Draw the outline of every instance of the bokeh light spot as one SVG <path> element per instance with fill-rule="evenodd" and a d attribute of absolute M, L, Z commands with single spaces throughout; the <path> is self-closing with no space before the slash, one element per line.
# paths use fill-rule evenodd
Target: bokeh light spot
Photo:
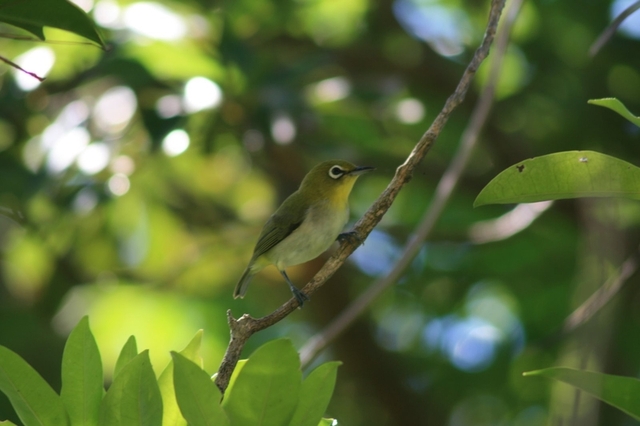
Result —
<path fill-rule="evenodd" d="M 292 119 L 288 114 L 282 113 L 278 113 L 273 119 L 271 125 L 271 130 L 272 136 L 275 142 L 283 145 L 290 144 L 295 138 L 297 132 L 295 124 Z"/>
<path fill-rule="evenodd" d="M 165 154 L 172 157 L 183 153 L 189 147 L 190 141 L 189 135 L 184 130 L 180 129 L 176 129 L 171 132 L 164 137 L 162 144 L 162 148 Z"/>
<path fill-rule="evenodd" d="M 138 2 L 132 4 L 125 9 L 123 19 L 126 26 L 133 31 L 146 37 L 159 40 L 172 41 L 178 40 L 184 37 L 187 31 L 186 25 L 182 17 L 176 14 L 165 6 L 155 2 Z"/>
<path fill-rule="evenodd" d="M 31 49 L 15 58 L 14 62 L 27 71 L 34 73 L 44 79 L 55 63 L 55 55 L 52 49 L 48 47 L 36 47 Z M 24 91 L 31 91 L 38 87 L 41 83 L 38 79 L 20 70 L 14 69 L 15 80 L 18 87 Z"/>
<path fill-rule="evenodd" d="M 130 187 L 130 182 L 127 175 L 121 173 L 117 173 L 110 178 L 107 184 L 109 190 L 112 194 L 117 196 L 121 196 L 125 194 L 129 191 Z"/>
<path fill-rule="evenodd" d="M 92 175 L 101 171 L 109 164 L 110 156 L 110 151 L 108 146 L 104 143 L 100 142 L 96 142 L 91 144 L 84 149 L 78 157 L 77 162 L 78 168 L 84 173 L 88 175 Z"/>
<path fill-rule="evenodd" d="M 108 133 L 117 133 L 123 130 L 128 124 L 132 118 L 137 108 L 137 102 L 135 94 L 129 87 L 123 86 L 116 86 L 106 91 L 98 100 L 94 108 L 94 116 L 97 126 L 104 131 Z"/>
<path fill-rule="evenodd" d="M 220 87 L 214 82 L 204 77 L 194 77 L 187 82 L 185 86 L 183 100 L 185 109 L 188 113 L 192 113 L 207 109 L 216 108 L 221 104 L 223 96 Z"/>

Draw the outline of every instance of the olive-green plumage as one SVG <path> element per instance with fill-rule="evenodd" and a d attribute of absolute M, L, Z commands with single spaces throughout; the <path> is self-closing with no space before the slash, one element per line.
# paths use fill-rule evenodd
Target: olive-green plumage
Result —
<path fill-rule="evenodd" d="M 301 306 L 307 297 L 292 284 L 285 271 L 287 267 L 303 263 L 316 257 L 329 248 L 339 235 L 347 221 L 349 212 L 348 198 L 354 183 L 359 175 L 373 169 L 372 167 L 358 167 L 346 161 L 340 160 L 330 160 L 319 164 L 306 175 L 297 191 L 289 196 L 269 219 L 264 226 L 256 244 L 252 258 L 234 290 L 234 298 L 243 297 L 253 276 L 269 264 L 274 264 L 286 280 L 293 294 Z"/>

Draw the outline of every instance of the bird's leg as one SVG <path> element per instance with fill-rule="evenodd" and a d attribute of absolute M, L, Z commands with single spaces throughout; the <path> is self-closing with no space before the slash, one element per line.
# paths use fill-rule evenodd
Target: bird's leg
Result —
<path fill-rule="evenodd" d="M 281 273 L 285 279 L 290 288 L 291 292 L 298 302 L 300 308 L 302 308 L 304 302 L 309 300 L 308 296 L 297 288 L 291 281 L 285 271 L 286 270 L 280 270 Z"/>
<path fill-rule="evenodd" d="M 355 231 L 347 231 L 349 232 L 340 233 L 336 239 L 340 244 L 347 242 L 353 243 L 359 245 L 363 244 L 363 241 Z"/>

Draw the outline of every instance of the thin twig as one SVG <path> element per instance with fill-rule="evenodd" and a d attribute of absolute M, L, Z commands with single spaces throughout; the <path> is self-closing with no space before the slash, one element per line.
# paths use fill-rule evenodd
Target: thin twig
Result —
<path fill-rule="evenodd" d="M 625 19 L 640 8 L 640 0 L 638 0 L 623 11 L 602 33 L 598 38 L 592 45 L 589 50 L 589 55 L 592 57 L 596 55 L 601 49 L 611 38 L 615 32 Z"/>
<path fill-rule="evenodd" d="M 14 62 L 2 56 L 0 56 L 0 61 L 4 62 L 9 65 L 31 76 L 35 78 L 41 82 L 42 82 L 46 79 L 43 77 L 41 77 L 34 73 L 26 70 L 24 69 Z"/>
<path fill-rule="evenodd" d="M 617 272 L 610 277 L 605 283 L 584 302 L 568 316 L 564 322 L 563 329 L 563 333 L 570 333 L 588 321 L 610 301 L 621 289 L 627 281 L 638 269 L 638 254 L 634 253 L 625 260 Z"/>
<path fill-rule="evenodd" d="M 460 145 L 449 166 L 438 183 L 433 201 L 424 215 L 411 240 L 405 247 L 397 262 L 389 273 L 375 282 L 342 312 L 322 331 L 311 338 L 300 350 L 302 366 L 307 365 L 327 346 L 348 328 L 381 293 L 395 283 L 399 279 L 418 253 L 441 215 L 470 159 L 472 151 L 476 145 L 481 130 L 487 118 L 494 99 L 495 89 L 500 73 L 503 58 L 507 48 L 510 30 L 521 6 L 522 0 L 515 0 L 510 4 L 505 21 L 496 40 L 496 48 L 491 61 L 491 69 L 487 83 L 474 109 L 469 124 L 462 135 Z"/>
<path fill-rule="evenodd" d="M 488 24 L 483 40 L 462 76 L 454 93 L 450 96 L 430 127 L 418 142 L 404 163 L 398 167 L 393 178 L 387 187 L 353 228 L 362 241 L 379 222 L 392 204 L 400 190 L 412 177 L 415 168 L 430 149 L 437 138 L 452 112 L 464 99 L 473 77 L 481 63 L 488 54 L 490 46 L 493 41 L 505 0 L 492 0 Z M 255 319 L 246 314 L 236 321 L 228 310 L 228 318 L 231 331 L 231 339 L 215 380 L 216 384 L 223 393 L 228 385 L 231 375 L 239 359 L 243 347 L 249 337 L 256 332 L 264 329 L 278 322 L 297 308 L 298 303 L 292 298 L 272 313 L 262 318 Z M 331 277 L 357 247 L 357 241 L 346 241 L 303 289 L 306 295 L 311 295 Z"/>

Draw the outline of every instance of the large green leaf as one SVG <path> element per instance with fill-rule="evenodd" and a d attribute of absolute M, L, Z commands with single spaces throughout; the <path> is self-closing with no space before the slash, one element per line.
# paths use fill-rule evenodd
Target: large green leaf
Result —
<path fill-rule="evenodd" d="M 286 339 L 278 339 L 267 343 L 256 350 L 249 358 L 236 379 L 233 388 L 227 391 L 222 405 L 229 417 L 232 424 L 258 426 L 279 426 L 288 424 L 298 403 L 298 396 L 301 385 L 301 374 L 299 357 L 290 340 Z"/>
<path fill-rule="evenodd" d="M 159 377 L 158 382 L 163 401 L 163 426 L 186 426 L 187 422 L 182 415 L 176 399 L 173 376 L 174 374 L 174 363 L 172 359 Z M 194 337 L 184 349 L 179 353 L 184 357 L 195 363 L 202 368 L 202 359 L 200 355 L 200 350 L 203 332 L 202 330 L 199 330 Z"/>
<path fill-rule="evenodd" d="M 224 426 L 230 424 L 228 419 L 220 404 L 222 395 L 216 384 L 212 381 L 210 376 L 200 367 L 182 355 L 172 352 L 174 367 L 174 380 L 176 396 L 181 412 L 191 426 Z"/>
<path fill-rule="evenodd" d="M 291 426 L 316 426 L 322 417 L 332 397 L 337 375 L 337 369 L 341 362 L 336 361 L 324 363 L 313 370 L 303 382 L 300 392 L 299 402 L 293 417 L 289 424 Z"/>
<path fill-rule="evenodd" d="M 68 417 L 61 399 L 45 380 L 21 357 L 7 348 L 0 345 L 0 389 L 8 398 L 17 414 L 24 424 L 30 426 L 65 426 L 69 424 Z"/>
<path fill-rule="evenodd" d="M 640 380 L 629 377 L 610 375 L 594 372 L 577 370 L 569 368 L 556 367 L 533 371 L 524 373 L 525 376 L 533 376 L 537 375 L 554 379 L 572 385 L 621 410 L 640 421 Z"/>
<path fill-rule="evenodd" d="M 22 28 L 44 40 L 43 27 L 47 26 L 62 29 L 82 36 L 104 47 L 104 43 L 92 20 L 84 11 L 74 4 L 66 0 L 0 0 L 0 21 Z"/>
<path fill-rule="evenodd" d="M 136 338 L 132 334 L 126 342 L 121 351 L 115 365 L 114 372 L 113 376 L 116 377 L 123 368 L 133 359 L 138 355 L 137 348 Z"/>
<path fill-rule="evenodd" d="M 111 386 L 103 399 L 100 409 L 99 426 L 160 426 L 162 422 L 162 400 L 154 372 L 149 359 L 148 349 L 138 355 L 123 367 L 121 371 L 117 374 Z"/>
<path fill-rule="evenodd" d="M 70 418 L 72 425 L 95 426 L 98 421 L 100 404 L 104 394 L 102 365 L 98 347 L 89 327 L 88 317 L 84 316 L 70 335 L 65 346 L 62 363 L 62 383 L 61 396 Z"/>
<path fill-rule="evenodd" d="M 640 128 L 640 117 L 634 116 L 625 106 L 622 102 L 615 98 L 604 98 L 602 99 L 597 99 L 589 100 L 588 103 L 591 104 L 605 107 L 610 109 L 616 112 Z"/>
<path fill-rule="evenodd" d="M 474 207 L 487 204 L 522 203 L 571 198 L 590 197 L 621 197 L 640 199 L 640 168 L 620 159 L 592 151 L 566 151 L 547 155 L 522 161 L 503 171 L 486 185 L 475 200 Z"/>

